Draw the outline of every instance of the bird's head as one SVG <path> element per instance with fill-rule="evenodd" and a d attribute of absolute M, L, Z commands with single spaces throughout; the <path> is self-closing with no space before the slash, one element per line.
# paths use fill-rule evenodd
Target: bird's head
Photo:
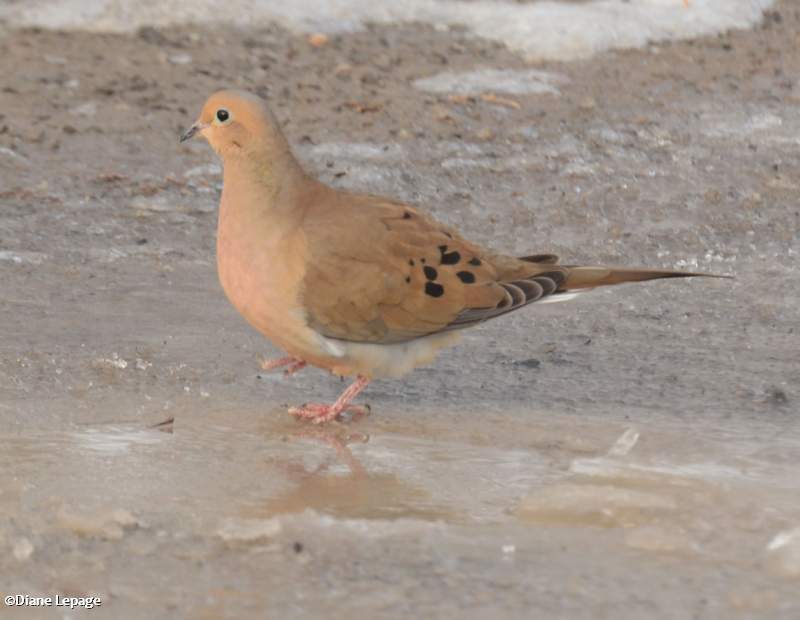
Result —
<path fill-rule="evenodd" d="M 198 119 L 180 138 L 181 143 L 197 135 L 204 137 L 218 154 L 224 159 L 241 155 L 250 156 L 261 154 L 273 154 L 286 148 L 286 144 L 275 119 L 261 98 L 248 92 L 235 90 L 222 90 L 211 95 L 204 104 Z"/>

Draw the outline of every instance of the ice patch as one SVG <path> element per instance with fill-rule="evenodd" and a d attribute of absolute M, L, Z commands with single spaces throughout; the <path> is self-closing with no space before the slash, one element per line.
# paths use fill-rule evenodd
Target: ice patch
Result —
<path fill-rule="evenodd" d="M 0 147 L 0 155 L 7 158 L 19 163 L 27 163 L 28 159 L 24 156 L 7 147 Z"/>
<path fill-rule="evenodd" d="M 420 90 L 436 93 L 453 93 L 467 95 L 472 95 L 488 92 L 500 92 L 512 94 L 559 94 L 558 85 L 567 82 L 566 78 L 556 74 L 535 70 L 516 71 L 511 70 L 484 69 L 475 71 L 459 73 L 455 72 L 445 72 L 426 78 L 416 80 L 413 85 Z"/>
<path fill-rule="evenodd" d="M 61 528 L 68 530 L 79 536 L 109 540 L 118 540 L 122 538 L 126 530 L 130 530 L 140 526 L 139 522 L 130 511 L 120 508 L 103 512 L 87 512 L 83 510 L 75 511 L 63 506 L 56 516 L 56 521 Z"/>
<path fill-rule="evenodd" d="M 608 453 L 609 456 L 625 456 L 631 451 L 638 441 L 640 434 L 634 428 L 629 428 L 619 437 Z"/>
<path fill-rule="evenodd" d="M 747 472 L 727 466 L 714 463 L 665 464 L 648 464 L 619 461 L 613 458 L 593 458 L 591 459 L 574 459 L 570 467 L 570 472 L 591 476 L 625 479 L 656 478 L 666 477 L 676 483 L 682 480 L 688 483 L 692 480 L 741 480 L 751 478 Z"/>
<path fill-rule="evenodd" d="M 17 264 L 27 263 L 37 265 L 42 263 L 47 258 L 47 254 L 36 252 L 16 252 L 5 250 L 0 250 L 0 261 L 8 261 Z"/>
<path fill-rule="evenodd" d="M 223 521 L 217 531 L 218 536 L 227 543 L 260 543 L 268 541 L 279 535 L 283 529 L 280 520 L 276 518 L 264 519 L 247 519 L 231 517 Z"/>
<path fill-rule="evenodd" d="M 630 547 L 644 551 L 659 552 L 688 552 L 697 550 L 697 546 L 681 528 L 674 526 L 650 525 L 644 525 L 627 531 L 625 535 L 625 543 Z"/>
<path fill-rule="evenodd" d="M 748 109 L 735 112 L 713 113 L 702 115 L 700 120 L 699 127 L 704 134 L 711 137 L 733 137 L 740 140 L 743 135 L 750 135 L 755 133 L 779 129 L 783 124 L 783 118 L 769 112 L 754 113 Z"/>
<path fill-rule="evenodd" d="M 583 59 L 604 50 L 646 46 L 656 41 L 697 37 L 732 29 L 748 28 L 761 20 L 763 11 L 774 4 L 774 0 L 692 0 L 686 5 L 679 0 L 597 0 L 579 3 L 551 1 L 531 3 L 497 2 L 482 0 L 467 3 L 456 0 L 408 0 L 401 2 L 366 0 L 305 0 L 299 3 L 280 0 L 228 0 L 221 12 L 219 2 L 210 0 L 30 0 L 0 6 L 0 17 L 13 26 L 36 26 L 54 29 L 86 29 L 96 31 L 130 32 L 144 26 L 229 23 L 245 27 L 274 22 L 300 32 L 330 32 L 359 30 L 367 23 L 424 22 L 446 29 L 452 26 L 461 26 L 484 38 L 499 41 L 533 59 Z"/>
<path fill-rule="evenodd" d="M 117 353 L 113 353 L 111 358 L 101 358 L 96 360 L 96 364 L 101 365 L 105 365 L 113 367 L 119 369 L 125 369 L 128 365 L 127 361 L 119 357 Z"/>
<path fill-rule="evenodd" d="M 800 526 L 791 530 L 779 532 L 772 540 L 767 547 L 769 563 L 770 567 L 775 571 L 783 575 L 791 577 L 800 577 Z"/>
<path fill-rule="evenodd" d="M 449 170 L 453 169 L 458 170 L 468 168 L 481 168 L 488 169 L 497 165 L 497 160 L 488 157 L 480 159 L 457 157 L 444 159 L 440 164 L 442 168 Z"/>
<path fill-rule="evenodd" d="M 163 196 L 136 197 L 131 201 L 130 206 L 135 209 L 143 211 L 162 212 L 170 212 L 176 210 L 176 206 L 170 198 L 162 195 Z"/>
<path fill-rule="evenodd" d="M 597 485 L 562 483 L 540 489 L 528 497 L 523 499 L 517 510 L 517 515 L 526 521 L 542 524 L 577 525 L 591 525 L 605 527 L 635 526 L 649 523 L 656 513 L 676 510 L 677 504 L 673 497 L 657 492 L 626 488 L 609 485 Z"/>
<path fill-rule="evenodd" d="M 153 445 L 163 442 L 166 436 L 165 434 L 148 430 L 104 430 L 90 429 L 85 431 L 70 434 L 80 446 L 90 451 L 107 455 L 114 456 L 126 454 L 134 445 Z"/>
<path fill-rule="evenodd" d="M 14 557 L 19 561 L 23 561 L 29 559 L 35 550 L 33 545 L 28 538 L 22 537 L 13 543 L 12 552 Z"/>
<path fill-rule="evenodd" d="M 800 544 L 800 526 L 792 530 L 779 532 L 770 542 L 767 547 L 768 551 L 774 551 L 793 544 Z"/>

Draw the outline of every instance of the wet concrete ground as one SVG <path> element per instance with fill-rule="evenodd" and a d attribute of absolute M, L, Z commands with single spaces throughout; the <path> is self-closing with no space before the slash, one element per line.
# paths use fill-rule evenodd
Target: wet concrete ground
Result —
<path fill-rule="evenodd" d="M 796 56 L 799 9 L 784 1 L 753 31 L 602 55 L 582 62 L 527 64 L 514 53 L 462 31 L 417 25 L 373 27 L 365 32 L 335 35 L 319 48 L 277 27 L 255 30 L 143 29 L 134 36 L 7 30 L 0 44 L 0 308 L 0 590 L 5 594 L 100 596 L 107 617 L 243 618 L 261 615 L 371 617 L 796 618 L 800 612 L 800 522 L 798 385 L 800 381 L 799 297 L 800 57 Z M 513 253 L 556 252 L 567 261 L 679 267 L 734 274 L 737 279 L 662 282 L 596 292 L 573 303 L 532 308 L 467 333 L 462 346 L 403 380 L 376 382 L 366 394 L 372 417 L 321 431 L 290 419 L 283 404 L 333 398 L 343 388 L 339 380 L 313 368 L 289 379 L 259 371 L 258 357 L 279 354 L 230 309 L 215 279 L 213 245 L 220 170 L 207 146 L 176 144 L 209 92 L 230 84 L 267 95 L 303 161 L 331 184 L 386 194 L 418 203 L 476 240 Z M 490 69 L 543 72 L 544 92 L 436 91 L 448 75 Z M 12 617 L 79 617 L 89 611 L 4 609 Z"/>

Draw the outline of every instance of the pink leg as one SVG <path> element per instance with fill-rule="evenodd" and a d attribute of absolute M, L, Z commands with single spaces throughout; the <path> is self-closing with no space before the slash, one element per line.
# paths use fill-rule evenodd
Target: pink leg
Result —
<path fill-rule="evenodd" d="M 284 376 L 289 376 L 302 369 L 308 364 L 305 361 L 295 357 L 290 356 L 272 360 L 263 360 L 261 366 L 263 370 L 270 371 L 285 366 L 289 366 L 284 372 Z"/>
<path fill-rule="evenodd" d="M 289 413 L 297 417 L 309 419 L 313 424 L 319 424 L 331 421 L 345 411 L 351 411 L 362 414 L 368 412 L 368 408 L 355 406 L 350 404 L 353 399 L 368 385 L 370 380 L 360 375 L 340 396 L 333 405 L 328 405 L 313 403 L 306 404 L 300 407 L 293 407 L 289 409 Z"/>
<path fill-rule="evenodd" d="M 348 447 L 349 443 L 367 443 L 370 436 L 362 433 L 347 433 L 343 435 L 331 427 L 324 427 L 320 426 L 312 427 L 305 426 L 300 430 L 292 433 L 291 438 L 316 440 L 330 445 L 336 452 L 339 459 L 347 465 L 354 476 L 361 478 L 365 478 L 367 474 L 363 466 L 354 456 Z"/>

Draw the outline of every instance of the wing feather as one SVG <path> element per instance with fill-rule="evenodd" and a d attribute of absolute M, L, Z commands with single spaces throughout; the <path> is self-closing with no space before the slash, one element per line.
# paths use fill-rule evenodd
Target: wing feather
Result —
<path fill-rule="evenodd" d="M 303 230 L 311 253 L 303 284 L 304 303 L 309 324 L 323 335 L 344 340 L 385 343 L 401 342 L 442 331 L 462 328 L 514 310 L 555 291 L 563 276 L 546 277 L 559 269 L 546 262 L 539 264 L 494 254 L 464 239 L 454 230 L 419 212 L 413 207 L 372 197 L 340 193 L 338 202 L 325 213 L 316 211 L 303 221 Z M 342 220 L 358 224 L 342 230 Z"/>
<path fill-rule="evenodd" d="M 658 278 L 697 275 L 671 271 L 559 265 L 555 254 L 538 254 L 516 258 L 492 252 L 466 240 L 455 231 L 407 205 L 370 196 L 335 192 L 325 200 L 309 205 L 302 227 L 310 253 L 303 283 L 303 302 L 309 325 L 327 337 L 356 342 L 398 343 L 440 332 L 466 328 L 508 313 L 538 301 L 557 301 L 571 298 L 576 290 L 584 290 L 596 286 Z M 342 226 L 342 222 L 352 222 L 352 226 Z"/>

